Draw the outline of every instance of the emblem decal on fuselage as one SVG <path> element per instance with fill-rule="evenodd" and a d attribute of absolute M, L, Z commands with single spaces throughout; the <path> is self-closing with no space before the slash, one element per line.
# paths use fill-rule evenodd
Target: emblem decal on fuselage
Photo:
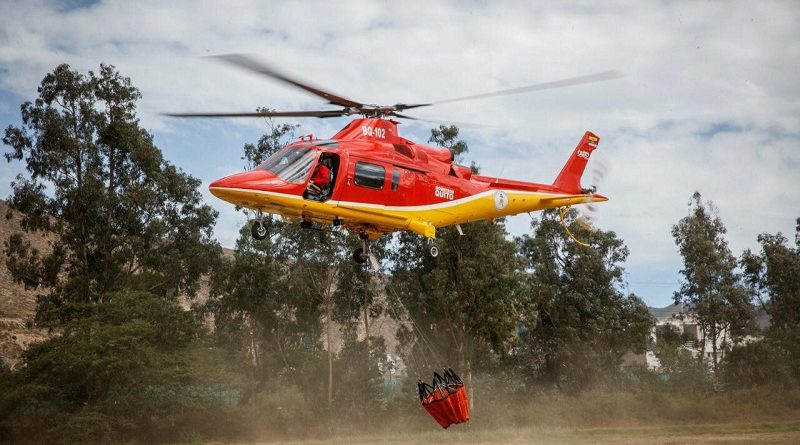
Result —
<path fill-rule="evenodd" d="M 435 196 L 440 198 L 444 198 L 449 200 L 453 200 L 454 198 L 454 191 L 451 189 L 439 186 L 435 186 Z"/>
<path fill-rule="evenodd" d="M 496 191 L 494 195 L 494 204 L 497 211 L 500 211 L 506 208 L 508 204 L 508 198 L 504 191 Z"/>

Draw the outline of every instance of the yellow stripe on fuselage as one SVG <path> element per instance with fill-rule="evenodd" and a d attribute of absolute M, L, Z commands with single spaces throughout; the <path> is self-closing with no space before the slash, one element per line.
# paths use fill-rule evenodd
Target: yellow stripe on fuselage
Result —
<path fill-rule="evenodd" d="M 301 217 L 324 223 L 330 223 L 337 219 L 343 220 L 346 226 L 373 227 L 372 231 L 378 234 L 401 230 L 409 230 L 427 237 L 434 237 L 436 228 L 474 221 L 485 220 L 534 211 L 602 200 L 588 195 L 573 195 L 511 190 L 488 190 L 465 198 L 428 205 L 410 206 L 388 206 L 377 204 L 330 200 L 323 202 L 304 199 L 300 196 L 258 190 L 227 188 L 210 188 L 212 194 L 232 204 L 290 217 Z M 504 195 L 502 199 L 497 198 L 499 193 Z"/>

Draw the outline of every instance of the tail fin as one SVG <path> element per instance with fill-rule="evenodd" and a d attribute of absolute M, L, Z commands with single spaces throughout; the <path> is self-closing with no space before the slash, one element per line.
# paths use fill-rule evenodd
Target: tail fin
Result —
<path fill-rule="evenodd" d="M 591 132 L 587 131 L 579 143 L 553 183 L 553 187 L 561 191 L 569 193 L 581 193 L 581 189 L 580 180 L 590 156 L 593 150 L 596 149 L 599 142 L 599 138 Z"/>

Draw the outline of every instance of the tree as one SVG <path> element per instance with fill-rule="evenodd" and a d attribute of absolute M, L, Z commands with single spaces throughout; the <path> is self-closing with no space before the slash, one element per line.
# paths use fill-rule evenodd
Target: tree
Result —
<path fill-rule="evenodd" d="M 233 258 L 224 260 L 212 276 L 212 292 L 205 308 L 213 314 L 217 337 L 234 355 L 234 359 L 250 377 L 248 401 L 255 405 L 257 396 L 275 378 L 299 369 L 304 373 L 307 361 L 314 361 L 319 353 L 318 339 L 320 333 L 319 320 L 319 305 L 302 295 L 291 291 L 286 274 L 287 266 L 275 252 L 274 237 L 260 241 L 253 238 L 245 226 L 240 232 Z M 302 381 L 305 375 L 295 375 L 293 381 Z"/>
<path fill-rule="evenodd" d="M 225 262 L 215 275 L 213 296 L 207 307 L 214 314 L 219 338 L 240 353 L 246 354 L 251 376 L 251 401 L 280 375 L 312 393 L 316 391 L 318 382 L 326 381 L 327 402 L 332 403 L 335 395 L 344 393 L 334 387 L 335 355 L 334 335 L 335 323 L 349 327 L 364 314 L 365 332 L 369 333 L 369 321 L 380 312 L 374 303 L 375 288 L 370 275 L 362 266 L 353 264 L 349 259 L 350 248 L 358 240 L 341 232 L 302 230 L 290 221 L 267 215 L 264 219 L 269 235 L 262 241 L 254 240 L 246 228 L 242 229 L 232 260 Z M 277 125 L 268 119 L 269 130 L 254 144 L 245 144 L 243 159 L 247 168 L 253 168 L 288 143 L 296 126 L 287 124 Z M 327 358 L 327 376 L 324 380 L 315 374 L 323 347 Z M 351 353 L 357 355 L 358 345 L 349 345 Z M 366 351 L 370 350 L 368 335 L 365 339 Z M 365 364 L 374 368 L 374 362 Z M 382 252 L 379 244 L 376 253 Z M 357 367 L 361 363 L 349 363 Z M 322 336 L 324 347 L 319 341 Z"/>
<path fill-rule="evenodd" d="M 334 294 L 334 300 L 336 308 L 335 319 L 347 328 L 356 329 L 355 323 L 362 322 L 367 343 L 372 335 L 370 327 L 371 321 L 379 317 L 386 309 L 384 303 L 378 299 L 385 283 L 381 274 L 371 269 L 370 265 L 360 264 L 350 261 L 344 261 L 340 270 Z M 370 247 L 371 253 L 379 264 L 385 263 L 389 259 L 388 244 L 388 236 L 374 241 Z M 346 240 L 347 245 L 342 247 L 347 251 L 352 251 L 362 243 L 356 236 L 349 235 Z"/>
<path fill-rule="evenodd" d="M 758 241 L 762 249 L 757 254 L 747 249 L 741 257 L 740 263 L 750 296 L 769 317 L 770 323 L 762 340 L 734 350 L 726 365 L 727 375 L 737 383 L 752 384 L 776 384 L 795 385 L 800 382 L 800 219 L 799 217 L 794 247 L 788 244 L 788 240 L 780 233 L 774 235 L 765 233 L 758 236 Z"/>
<path fill-rule="evenodd" d="M 653 320 L 642 300 L 633 294 L 623 294 L 623 264 L 630 251 L 613 231 L 589 231 L 577 222 L 575 210 L 568 211 L 565 219 L 570 231 L 589 243 L 591 247 L 583 247 L 571 240 L 562 226 L 556 210 L 548 210 L 531 223 L 533 235 L 526 235 L 516 240 L 528 272 L 521 302 L 521 328 L 515 355 L 519 364 L 527 374 L 564 389 L 579 389 L 617 375 L 624 354 L 630 351 L 641 353 L 647 348 Z"/>
<path fill-rule="evenodd" d="M 758 241 L 761 247 L 761 253 L 754 253 L 748 249 L 743 253 L 740 263 L 744 273 L 745 282 L 752 297 L 765 312 L 769 315 L 772 329 L 789 330 L 797 329 L 800 325 L 800 218 L 798 218 L 798 225 L 795 248 L 788 245 L 788 240 L 780 233 L 773 235 L 764 233 L 758 236 Z"/>
<path fill-rule="evenodd" d="M 126 288 L 142 289 L 163 295 L 194 291 L 199 277 L 207 271 L 219 252 L 219 246 L 211 238 L 216 212 L 202 203 L 199 180 L 187 175 L 163 159 L 151 136 L 139 126 L 135 106 L 141 95 L 128 78 L 122 76 L 109 65 L 101 65 L 98 73 L 79 74 L 64 64 L 45 76 L 38 90 L 39 96 L 34 103 L 26 102 L 21 105 L 22 127 L 7 127 L 3 140 L 12 150 L 5 154 L 8 161 L 23 160 L 30 177 L 18 175 L 12 186 L 11 207 L 23 212 L 22 225 L 27 232 L 44 232 L 53 247 L 50 253 L 37 252 L 17 233 L 5 242 L 6 264 L 15 279 L 29 287 L 49 290 L 39 298 L 37 321 L 56 324 L 68 316 L 70 303 L 95 303 L 113 291 Z"/>
<path fill-rule="evenodd" d="M 406 362 L 425 366 L 417 371 L 428 375 L 431 364 L 434 370 L 457 365 L 458 371 L 465 374 L 468 391 L 472 392 L 471 375 L 477 352 L 504 354 L 515 331 L 516 323 L 515 300 L 520 269 L 513 243 L 507 239 L 503 223 L 476 222 L 463 226 L 463 237 L 454 228 L 439 229 L 437 243 L 441 247 L 438 258 L 430 258 L 426 252 L 428 246 L 414 234 L 401 233 L 389 292 L 399 299 L 412 321 L 414 331 L 399 334 L 413 340 L 412 357 Z"/>
<path fill-rule="evenodd" d="M 240 392 L 238 375 L 229 371 L 217 351 L 202 343 L 203 328 L 190 312 L 184 310 L 174 301 L 143 292 L 122 292 L 104 295 L 100 303 L 84 306 L 82 316 L 63 323 L 61 335 L 33 345 L 25 353 L 26 366 L 11 376 L 7 388 L 0 387 L 0 424 L 11 427 L 14 437 L 20 441 L 45 442 L 125 442 L 133 438 L 149 442 L 186 440 L 182 433 L 187 430 L 212 434 L 227 406 L 237 402 Z"/>
<path fill-rule="evenodd" d="M 514 244 L 508 240 L 503 222 L 475 222 L 463 226 L 463 236 L 454 228 L 438 229 L 436 242 L 441 251 L 437 259 L 427 256 L 427 241 L 413 234 L 400 233 L 389 289 L 391 297 L 399 299 L 414 327 L 413 331 L 398 334 L 411 346 L 406 362 L 418 364 L 418 373 L 428 374 L 431 369 L 424 369 L 432 363 L 438 368 L 456 365 L 458 371 L 465 375 L 468 388 L 472 391 L 472 368 L 478 351 L 504 353 L 516 326 L 514 300 L 520 271 Z M 457 127 L 442 127 L 431 131 L 431 139 L 444 146 L 460 147 L 459 154 L 467 151 L 466 142 L 454 140 L 458 133 Z"/>
<path fill-rule="evenodd" d="M 369 333 L 369 320 L 378 314 L 381 309 L 375 304 L 376 290 L 373 274 L 366 270 L 367 265 L 356 265 L 351 258 L 352 247 L 361 242 L 354 236 L 340 231 L 299 229 L 295 226 L 289 228 L 281 235 L 278 247 L 280 261 L 287 266 L 284 273 L 287 285 L 287 293 L 298 297 L 319 308 L 324 328 L 324 347 L 327 359 L 328 370 L 326 390 L 329 406 L 335 407 L 335 397 L 353 388 L 340 389 L 334 382 L 336 368 L 334 334 L 335 322 L 346 335 L 344 349 L 350 349 L 351 357 L 359 357 L 364 360 L 347 363 L 359 372 L 369 373 L 376 368 L 375 358 L 383 359 L 383 343 L 377 342 L 370 344 Z M 365 315 L 365 335 L 362 346 L 357 344 L 354 327 L 361 315 Z M 372 252 L 380 259 L 384 253 L 380 241 Z M 368 406 L 370 401 L 362 401 Z"/>
<path fill-rule="evenodd" d="M 249 402 L 255 404 L 259 395 L 269 384 L 280 376 L 292 375 L 294 383 L 312 379 L 304 374 L 315 367 L 307 365 L 319 359 L 320 305 L 292 287 L 290 270 L 297 257 L 293 246 L 289 246 L 292 232 L 299 230 L 278 219 L 267 215 L 264 219 L 267 235 L 264 240 L 255 240 L 246 226 L 241 229 L 233 256 L 224 260 L 212 276 L 212 291 L 205 309 L 214 315 L 217 338 L 230 349 L 250 377 Z M 271 120 L 267 120 L 269 131 L 260 138 L 257 144 L 245 144 L 243 158 L 246 169 L 252 169 L 281 148 L 291 139 L 296 126 L 287 124 L 277 125 Z"/>
<path fill-rule="evenodd" d="M 743 335 L 754 325 L 754 313 L 746 292 L 739 282 L 739 278 L 735 272 L 736 260 L 731 253 L 724 236 L 726 231 L 716 209 L 711 202 L 703 203 L 699 192 L 695 192 L 689 203 L 689 214 L 672 227 L 672 234 L 683 260 L 684 268 L 680 271 L 683 278 L 680 290 L 674 293 L 675 304 L 685 304 L 690 314 L 695 317 L 706 338 L 710 341 L 712 349 L 712 364 L 715 377 L 720 378 L 720 353 L 729 348 L 728 337 L 734 340 Z M 700 363 L 705 360 L 705 341 L 701 341 Z"/>

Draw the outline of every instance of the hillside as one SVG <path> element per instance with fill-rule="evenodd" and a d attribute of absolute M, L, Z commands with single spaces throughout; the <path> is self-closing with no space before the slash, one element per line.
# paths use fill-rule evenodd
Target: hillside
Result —
<path fill-rule="evenodd" d="M 48 337 L 47 329 L 33 328 L 33 319 L 35 315 L 37 290 L 25 289 L 23 285 L 14 282 L 5 264 L 5 254 L 2 254 L 3 261 L 0 265 L 0 359 L 13 369 L 21 365 L 21 353 L 33 342 L 44 340 Z M 384 314 L 371 322 L 370 330 L 372 336 L 380 336 L 386 339 L 389 354 L 396 360 L 398 347 L 396 334 L 400 323 Z M 10 209 L 5 200 L 0 200 L 0 240 L 4 244 L 12 233 L 24 233 L 21 227 L 19 213 Z M 200 290 L 192 300 L 184 296 L 180 301 L 183 307 L 188 310 L 195 306 L 205 303 L 209 295 L 208 278 L 202 277 Z M 50 248 L 44 236 L 29 235 L 25 237 L 36 248 L 46 253 Z M 340 351 L 342 340 L 341 326 L 336 325 L 333 331 L 333 351 Z M 382 292 L 376 303 L 386 305 L 388 296 Z M 223 255 L 229 258 L 235 253 L 229 249 L 223 249 Z M 358 327 L 358 337 L 363 338 L 363 322 Z M 0 244 L 0 250 L 5 246 Z"/>
<path fill-rule="evenodd" d="M 21 353 L 30 343 L 47 339 L 47 330 L 33 328 L 32 320 L 35 314 L 37 290 L 24 289 L 24 286 L 14 282 L 5 264 L 5 253 L 0 256 L 3 260 L 0 266 L 0 359 L 13 369 L 19 366 Z M 0 239 L 2 243 L 0 249 L 4 249 L 6 241 L 12 233 L 22 232 L 19 214 L 11 210 L 5 201 L 0 200 Z M 34 247 L 44 252 L 50 250 L 46 238 L 34 236 L 28 238 Z"/>

